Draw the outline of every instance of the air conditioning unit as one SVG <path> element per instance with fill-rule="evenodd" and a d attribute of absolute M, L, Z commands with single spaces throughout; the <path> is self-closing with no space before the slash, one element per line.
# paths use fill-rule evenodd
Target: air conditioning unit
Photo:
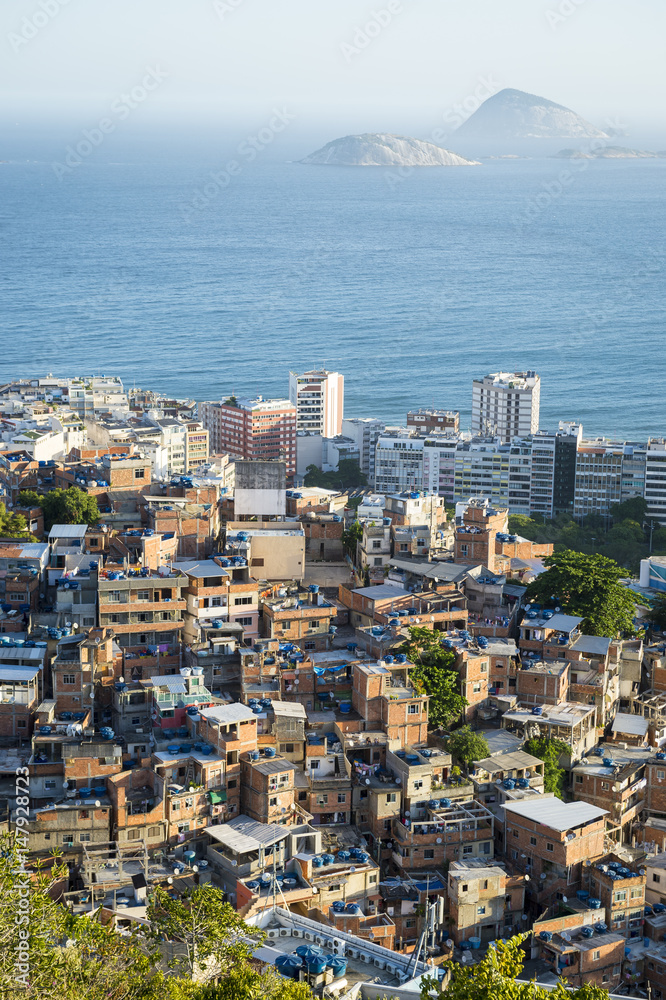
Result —
<path fill-rule="evenodd" d="M 281 937 L 285 937 L 290 936 L 290 932 L 288 929 L 282 928 L 279 933 Z"/>
<path fill-rule="evenodd" d="M 270 929 L 267 931 L 267 935 L 269 939 L 275 939 L 279 937 L 280 935 L 279 930 L 275 929 Z"/>
<path fill-rule="evenodd" d="M 310 932 L 305 930 L 304 934 L 304 938 L 309 941 L 313 941 L 314 939 L 314 935 Z"/>
<path fill-rule="evenodd" d="M 291 933 L 293 938 L 294 937 L 299 938 L 303 938 L 304 934 L 302 930 L 298 928 L 294 928 Z"/>

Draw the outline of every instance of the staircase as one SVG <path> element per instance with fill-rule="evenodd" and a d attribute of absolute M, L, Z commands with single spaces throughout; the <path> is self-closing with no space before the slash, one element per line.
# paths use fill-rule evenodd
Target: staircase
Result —
<path fill-rule="evenodd" d="M 347 775 L 345 764 L 345 760 L 344 753 L 340 751 L 335 754 L 334 770 L 336 777 L 346 777 Z"/>

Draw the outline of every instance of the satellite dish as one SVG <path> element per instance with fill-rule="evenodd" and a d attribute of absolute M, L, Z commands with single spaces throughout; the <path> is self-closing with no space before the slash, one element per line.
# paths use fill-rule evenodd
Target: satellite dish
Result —
<path fill-rule="evenodd" d="M 405 813 L 405 817 L 408 818 L 412 815 L 408 809 Z"/>
<path fill-rule="evenodd" d="M 192 870 L 194 873 L 198 873 L 199 869 L 199 867 L 198 865 L 194 865 L 192 866 Z"/>
<path fill-rule="evenodd" d="M 530 880 L 530 876 L 531 875 L 527 874 L 525 876 L 525 881 L 529 881 Z"/>
<path fill-rule="evenodd" d="M 562 900 L 564 903 L 568 902 L 568 897 L 564 896 L 563 895 Z"/>
<path fill-rule="evenodd" d="M 443 838 L 439 837 L 436 840 L 437 845 L 442 843 L 442 839 Z"/>
<path fill-rule="evenodd" d="M 102 805 L 101 804 L 100 800 L 95 800 L 95 807 L 99 807 L 98 808 Z"/>
<path fill-rule="evenodd" d="M 168 877 L 167 879 L 167 883 L 170 885 L 174 884 L 173 883 L 173 879 L 172 877 Z"/>
<path fill-rule="evenodd" d="M 349 870 L 350 870 L 351 873 L 354 873 L 356 870 L 355 866 L 351 866 Z"/>
<path fill-rule="evenodd" d="M 388 842 L 386 845 L 386 846 L 388 849 L 392 849 L 393 845 L 392 842 Z"/>
<path fill-rule="evenodd" d="M 542 880 L 545 880 L 547 876 L 546 877 L 546 873 L 542 873 L 540 876 L 541 881 Z"/>
<path fill-rule="evenodd" d="M 571 941 L 571 935 L 568 933 L 563 931 L 560 936 L 566 941 Z"/>
<path fill-rule="evenodd" d="M 401 784 L 401 779 L 402 778 L 399 777 L 395 778 L 395 782 L 398 786 L 399 785 Z"/>

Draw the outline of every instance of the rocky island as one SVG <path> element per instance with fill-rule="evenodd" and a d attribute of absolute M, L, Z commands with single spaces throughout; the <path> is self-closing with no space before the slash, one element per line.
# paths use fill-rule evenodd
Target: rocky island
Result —
<path fill-rule="evenodd" d="M 437 167 L 478 165 L 477 161 L 467 159 L 432 143 L 414 138 L 387 133 L 368 133 L 359 135 L 350 135 L 330 142 L 320 149 L 299 161 L 301 164 L 320 165 L 374 167 Z"/>
<path fill-rule="evenodd" d="M 640 158 L 657 158 L 665 154 L 650 151 L 640 150 L 619 146 L 608 146 L 606 145 L 584 150 L 569 148 L 561 150 L 553 156 L 558 158 L 575 159 L 609 159 Z"/>
<path fill-rule="evenodd" d="M 570 109 L 544 98 L 514 89 L 503 89 L 485 101 L 455 132 L 456 139 L 509 140 L 568 138 L 609 138 L 605 133 Z"/>

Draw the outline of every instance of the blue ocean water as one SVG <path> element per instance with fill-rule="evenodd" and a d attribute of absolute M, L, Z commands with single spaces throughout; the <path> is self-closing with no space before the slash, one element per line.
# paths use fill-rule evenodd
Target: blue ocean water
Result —
<path fill-rule="evenodd" d="M 666 159 L 572 162 L 553 159 L 489 160 L 477 168 L 398 170 L 309 167 L 260 159 L 244 165 L 223 190 L 209 175 L 215 164 L 148 154 L 115 162 L 94 156 L 58 181 L 50 162 L 10 162 L 0 165 L 2 245 L 3 249 L 0 379 L 50 373 L 118 373 L 125 382 L 202 400 L 235 394 L 287 395 L 288 370 L 323 365 L 346 374 L 346 415 L 378 416 L 398 424 L 409 407 L 432 404 L 461 410 L 463 427 L 469 424 L 472 379 L 490 371 L 536 369 L 542 377 L 541 425 L 552 428 L 560 418 L 581 420 L 587 433 L 641 438 L 666 434 L 664 232 Z"/>

